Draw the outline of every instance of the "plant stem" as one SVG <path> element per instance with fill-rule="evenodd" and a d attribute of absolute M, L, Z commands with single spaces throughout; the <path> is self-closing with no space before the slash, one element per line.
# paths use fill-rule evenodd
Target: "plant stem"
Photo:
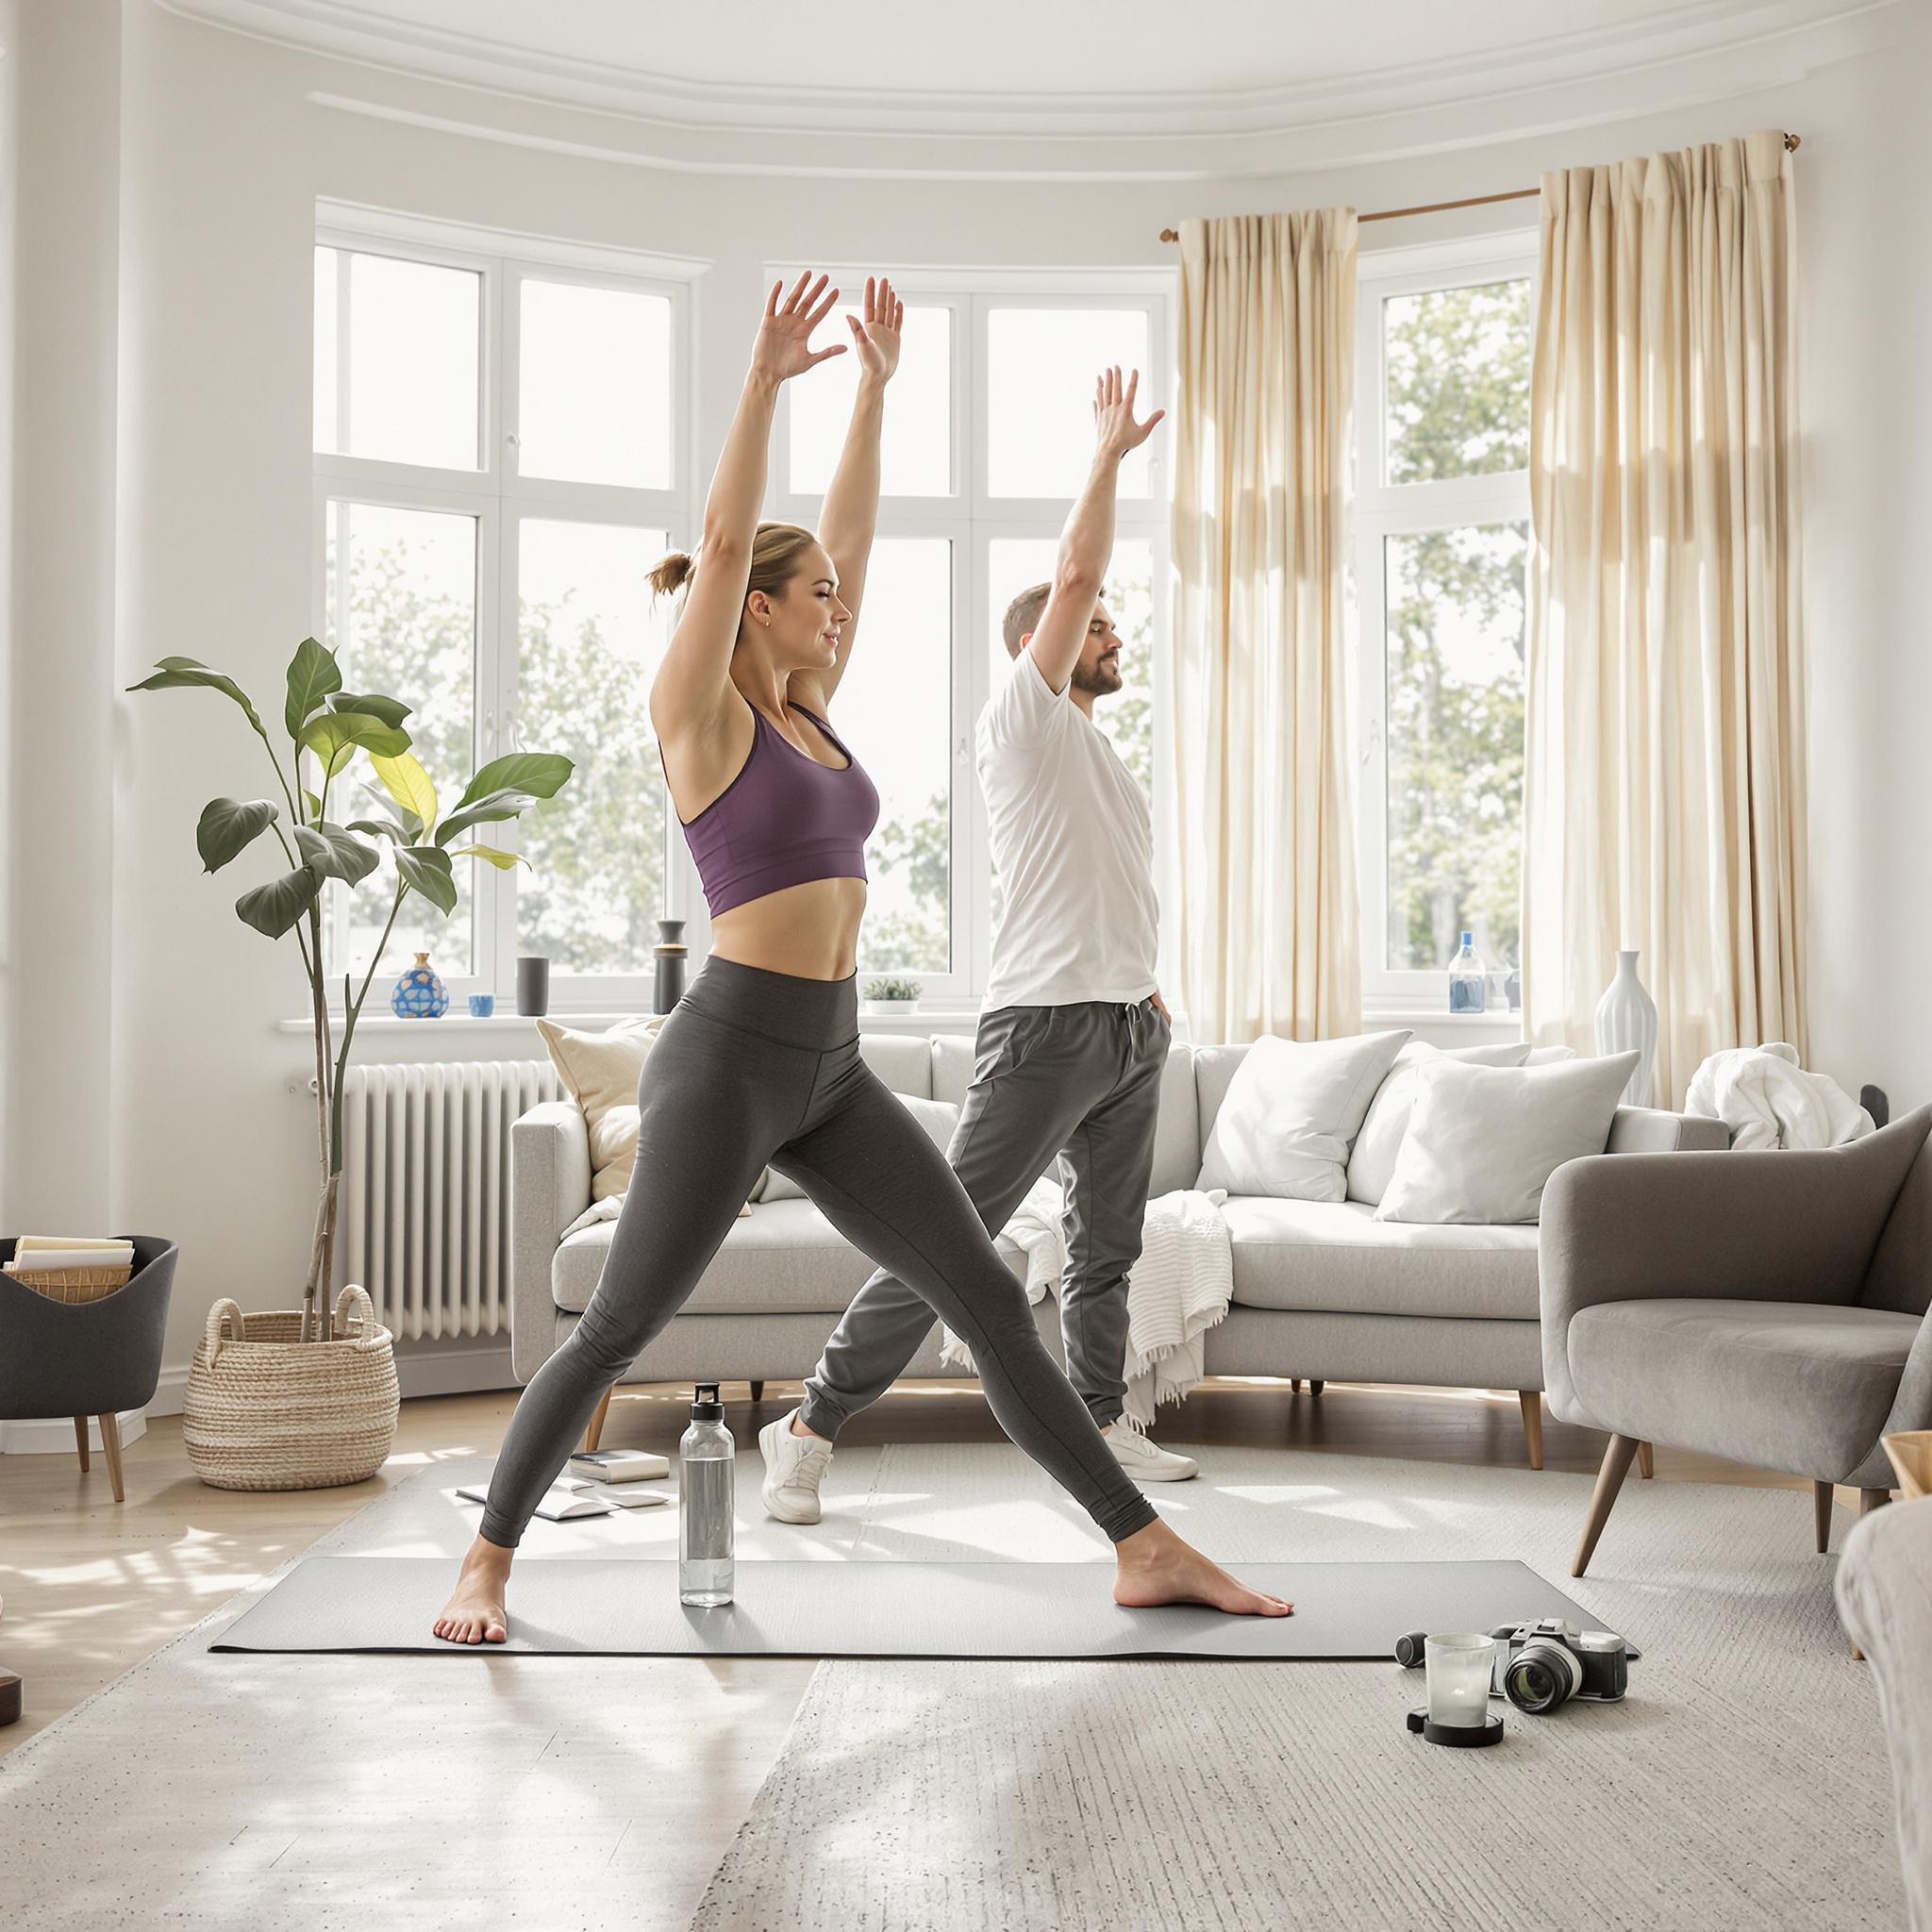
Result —
<path fill-rule="evenodd" d="M 309 973 L 316 1061 L 319 1158 L 321 1172 L 317 1218 L 304 1294 L 302 1339 L 330 1340 L 326 1290 L 333 1234 L 334 1172 L 331 1161 L 330 1122 L 333 1109 L 329 1067 L 329 1025 L 325 987 L 321 973 L 322 941 L 318 902 L 312 900 L 308 910 L 311 958 Z"/>

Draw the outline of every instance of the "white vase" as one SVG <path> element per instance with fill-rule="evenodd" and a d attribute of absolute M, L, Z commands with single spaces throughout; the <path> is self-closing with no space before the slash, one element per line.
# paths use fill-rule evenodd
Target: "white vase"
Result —
<path fill-rule="evenodd" d="M 1622 1095 L 1623 1104 L 1641 1108 L 1650 1105 L 1657 1029 L 1657 1010 L 1637 975 L 1638 951 L 1618 951 L 1616 974 L 1598 1004 L 1595 1014 L 1595 1037 L 1599 1057 L 1636 1049 L 1641 1058 Z"/>

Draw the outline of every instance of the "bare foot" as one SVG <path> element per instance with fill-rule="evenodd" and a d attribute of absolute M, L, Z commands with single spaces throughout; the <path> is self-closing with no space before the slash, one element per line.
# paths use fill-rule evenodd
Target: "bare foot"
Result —
<path fill-rule="evenodd" d="M 1113 1593 L 1116 1603 L 1128 1607 L 1151 1607 L 1180 1603 L 1197 1603 L 1232 1614 L 1281 1616 L 1292 1614 L 1292 1603 L 1248 1588 L 1200 1554 L 1163 1523 L 1157 1523 L 1116 1544 L 1117 1576 Z"/>
<path fill-rule="evenodd" d="M 506 1588 L 514 1552 L 477 1536 L 466 1556 L 453 1595 L 432 1628 L 435 1636 L 458 1643 L 502 1643 L 507 1640 Z"/>

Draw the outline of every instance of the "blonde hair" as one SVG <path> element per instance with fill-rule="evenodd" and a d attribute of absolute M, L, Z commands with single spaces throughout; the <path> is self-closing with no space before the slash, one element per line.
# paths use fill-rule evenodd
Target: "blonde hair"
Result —
<path fill-rule="evenodd" d="M 789 523 L 762 522 L 757 527 L 753 541 L 746 595 L 756 591 L 776 597 L 798 573 L 802 558 L 818 541 L 813 532 Z M 701 554 L 670 553 L 647 574 L 647 581 L 657 596 L 686 592 L 699 566 Z"/>

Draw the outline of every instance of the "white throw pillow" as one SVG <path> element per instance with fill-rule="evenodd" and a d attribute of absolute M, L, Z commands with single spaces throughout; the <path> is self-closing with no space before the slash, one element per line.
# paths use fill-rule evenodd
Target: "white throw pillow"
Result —
<path fill-rule="evenodd" d="M 1539 1219 L 1541 1193 L 1551 1174 L 1567 1159 L 1604 1153 L 1621 1095 L 1639 1057 L 1629 1053 L 1510 1069 L 1474 1066 L 1443 1057 L 1422 1064 L 1414 1110 L 1375 1219 L 1409 1223 L 1493 1224 L 1533 1223 Z"/>
<path fill-rule="evenodd" d="M 1307 1043 L 1267 1035 L 1253 1042 L 1231 1079 L 1208 1141 L 1196 1186 L 1202 1190 L 1222 1189 L 1231 1194 L 1315 1201 L 1341 1201 L 1346 1196 L 1345 1170 L 1351 1147 L 1371 1102 L 1410 1033 L 1400 1030 Z"/>
<path fill-rule="evenodd" d="M 942 1153 L 948 1148 L 960 1113 L 958 1104 L 904 1094 L 894 1094 Z M 789 1198 L 804 1198 L 804 1191 L 774 1168 L 767 1168 L 761 1187 L 754 1191 L 753 1199 L 763 1204 Z"/>
<path fill-rule="evenodd" d="M 1347 1199 L 1374 1206 L 1380 1202 L 1387 1189 L 1416 1101 L 1418 1070 L 1423 1063 L 1440 1057 L 1490 1067 L 1518 1067 L 1526 1063 L 1531 1051 L 1527 1041 L 1443 1050 L 1424 1041 L 1412 1041 L 1399 1052 L 1392 1068 L 1377 1091 L 1355 1141 L 1347 1167 Z"/>
<path fill-rule="evenodd" d="M 1578 1058 L 1575 1050 L 1566 1045 L 1533 1047 L 1528 1053 L 1524 1064 L 1534 1066 L 1569 1061 Z"/>

